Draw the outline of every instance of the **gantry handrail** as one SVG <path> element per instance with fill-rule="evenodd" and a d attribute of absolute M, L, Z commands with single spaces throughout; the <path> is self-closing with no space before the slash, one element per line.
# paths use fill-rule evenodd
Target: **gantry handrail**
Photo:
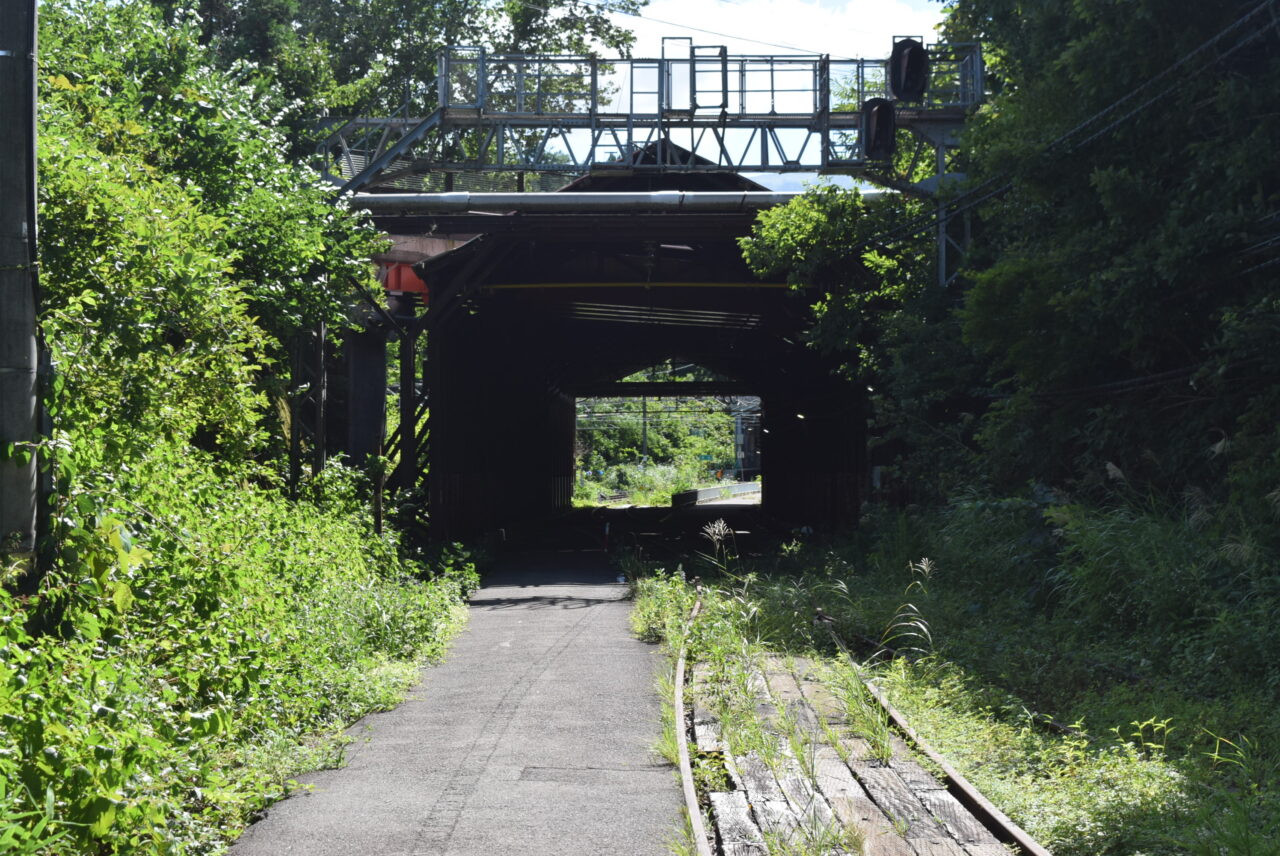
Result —
<path fill-rule="evenodd" d="M 865 164 L 860 127 L 862 106 L 869 100 L 889 97 L 887 59 L 833 59 L 826 55 L 729 55 L 722 47 L 690 46 L 686 53 L 658 58 L 616 58 L 489 53 L 480 47 L 451 47 L 439 55 L 433 107 L 425 117 L 359 118 L 337 122 L 319 148 L 323 172 L 346 192 L 360 188 L 447 189 L 424 184 L 423 175 L 476 172 L 580 174 L 603 168 L 663 171 L 839 172 L 856 170 Z M 974 43 L 930 46 L 928 85 L 920 101 L 904 105 L 900 126 L 957 120 L 983 100 L 982 50 Z"/>

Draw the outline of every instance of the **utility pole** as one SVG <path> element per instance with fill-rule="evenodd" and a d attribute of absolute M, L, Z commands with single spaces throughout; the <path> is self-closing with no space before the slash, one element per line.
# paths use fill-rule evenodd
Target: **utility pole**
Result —
<path fill-rule="evenodd" d="M 648 415 L 647 396 L 641 396 L 642 408 L 642 426 L 641 449 L 641 467 L 647 466 L 648 460 Z"/>
<path fill-rule="evenodd" d="M 0 195 L 0 563 L 15 559 L 30 564 L 34 556 L 38 497 L 37 466 L 29 445 L 38 439 L 37 335 L 36 330 L 35 88 L 36 0 L 0 0 L 0 20 L 7 22 L 0 30 L 0 118 Z"/>

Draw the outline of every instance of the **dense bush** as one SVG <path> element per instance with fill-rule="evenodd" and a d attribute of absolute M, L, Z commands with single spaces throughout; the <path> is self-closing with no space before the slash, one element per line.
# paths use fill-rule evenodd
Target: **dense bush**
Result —
<path fill-rule="evenodd" d="M 589 472 L 582 476 L 575 487 L 575 501 L 594 506 L 601 496 L 624 494 L 629 503 L 644 505 L 670 505 L 672 494 L 715 483 L 704 462 L 695 460 L 674 464 L 662 464 L 612 463 L 604 466 L 599 475 Z"/>
<path fill-rule="evenodd" d="M 333 202 L 314 173 L 286 162 L 287 146 L 245 70 L 218 71 L 193 19 L 166 25 L 147 3 L 68 0 L 41 5 L 40 156 L 42 328 L 57 374 L 47 393 L 55 430 L 39 454 L 56 485 L 41 577 L 0 568 L 0 851 L 19 854 L 194 853 L 218 852 L 256 810 L 287 790 L 289 775 L 337 759 L 340 727 L 365 712 L 393 704 L 426 656 L 439 656 L 459 621 L 476 572 L 465 556 L 441 556 L 431 572 L 405 561 L 397 533 L 374 534 L 362 475 L 335 464 L 304 485 L 298 502 L 285 499 L 275 454 L 286 438 L 274 406 L 287 374 L 281 364 L 293 332 L 315 322 L 343 323 L 352 279 L 373 283 L 368 257 L 383 239 Z"/>
<path fill-rule="evenodd" d="M 1280 776 L 1279 733 L 1272 712 L 1280 698 L 1280 637 L 1275 628 L 1280 609 L 1276 552 L 1266 546 L 1271 525 L 1242 520 L 1231 504 L 1214 505 L 1200 495 L 1175 505 L 1131 497 L 1109 507 L 1068 506 L 1047 495 L 1039 501 L 968 497 L 941 508 L 908 516 L 893 512 L 877 513 L 851 564 L 861 575 L 860 591 L 890 591 L 909 562 L 928 555 L 936 568 L 923 609 L 939 653 L 965 673 L 1013 695 L 997 717 L 1016 732 L 1027 709 L 1077 725 L 1096 738 L 1112 734 L 1148 754 L 1148 741 L 1184 780 L 1177 801 L 1160 810 L 1138 809 L 1150 796 L 1114 782 L 1091 789 L 1102 796 L 1116 790 L 1109 816 L 1088 822 L 1075 807 L 1093 798 L 1067 787 L 1064 805 L 1034 822 L 1069 840 L 1082 828 L 1087 834 L 1054 852 L 1268 854 L 1280 804 L 1270 797 Z M 927 703 L 947 708 L 936 717 L 941 726 L 966 714 L 946 707 L 948 698 L 965 699 L 953 684 L 939 689 Z M 995 784 L 1020 803 L 1019 785 Z M 881 610 L 891 608 L 892 593 L 881 595 Z M 956 752 L 970 739 L 959 733 Z M 1100 822 L 1114 830 L 1100 838 Z"/>
<path fill-rule="evenodd" d="M 94 505 L 93 524 L 68 531 L 63 563 L 33 598 L 0 595 L 4 646 L 0 653 L 0 779 L 8 785 L 0 800 L 0 828 L 6 828 L 8 852 L 65 853 L 212 852 L 257 809 L 286 791 L 288 776 L 325 758 L 316 740 L 366 711 L 389 706 L 416 674 L 414 662 L 439 654 L 464 615 L 459 581 L 475 571 L 461 561 L 439 579 L 425 580 L 398 559 L 394 541 L 373 535 L 366 508 L 352 504 L 289 503 L 261 472 L 262 487 L 196 453 L 161 445 L 110 484 L 79 484 L 76 500 Z"/>
<path fill-rule="evenodd" d="M 1038 702 L 1054 709 L 1074 705 L 1100 686 L 1167 685 L 1191 705 L 1231 714 L 1216 727 L 1271 735 L 1275 724 L 1251 719 L 1259 704 L 1280 694 L 1280 638 L 1273 618 L 1280 610 L 1276 555 L 1252 524 L 1241 524 L 1229 505 L 1211 506 L 1199 501 L 1178 507 L 1131 502 L 1104 509 L 1025 500 L 995 501 L 968 496 L 943 508 L 911 516 L 877 515 L 872 524 L 899 535 L 877 536 L 864 563 L 870 573 L 892 575 L 914 558 L 929 556 L 943 571 L 935 590 L 950 592 L 948 619 L 963 637 L 962 647 L 974 646 L 972 666 L 981 667 L 981 651 L 995 652 L 1001 669 Z M 1186 723 L 1189 741 L 1206 722 Z M 981 632 L 991 644 L 978 645 Z"/>

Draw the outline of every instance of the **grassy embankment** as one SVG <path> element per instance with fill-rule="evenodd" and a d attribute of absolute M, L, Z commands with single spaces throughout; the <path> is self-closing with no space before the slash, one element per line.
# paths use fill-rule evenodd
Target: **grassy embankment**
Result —
<path fill-rule="evenodd" d="M 400 700 L 426 658 L 438 658 L 465 618 L 463 600 L 476 581 L 474 566 L 462 556 L 447 557 L 429 571 L 400 559 L 392 537 L 374 535 L 352 471 L 332 466 L 304 499 L 291 503 L 275 486 L 256 484 L 241 466 L 233 474 L 184 450 L 180 455 L 159 449 L 112 485 L 98 485 L 83 501 L 98 511 L 94 530 L 69 533 L 62 566 L 73 572 L 49 574 L 35 595 L 20 597 L 0 586 L 0 850 L 7 854 L 219 853 L 260 808 L 291 790 L 291 775 L 341 761 L 344 724 Z"/>
<path fill-rule="evenodd" d="M 600 497 L 626 493 L 625 504 L 645 506 L 670 506 L 673 494 L 699 488 L 715 486 L 720 483 L 701 461 L 690 464 L 652 464 L 643 466 L 636 464 L 615 465 L 604 470 L 600 476 L 591 475 L 582 477 L 575 487 L 574 506 L 592 507 L 600 504 Z"/>
<path fill-rule="evenodd" d="M 913 515 L 874 513 L 856 539 L 832 546 L 785 544 L 772 557 L 743 562 L 729 552 L 696 564 L 710 585 L 703 617 L 688 638 L 692 657 L 710 664 L 721 691 L 715 701 L 732 748 L 768 751 L 746 690 L 750 672 L 765 651 L 816 656 L 826 663 L 830 686 L 847 701 L 852 720 L 874 741 L 883 723 L 824 629 L 813 624 L 815 606 L 825 609 L 841 636 L 865 657 L 881 652 L 866 669 L 922 733 L 996 803 L 1058 856 L 1211 854 L 1236 856 L 1280 853 L 1279 725 L 1274 713 L 1280 674 L 1279 592 L 1274 562 L 1248 528 L 1205 506 L 1171 511 L 1128 507 L 1107 510 L 976 498 Z M 680 574 L 669 569 L 638 579 L 637 632 L 676 640 L 693 596 Z M 885 659 L 882 642 L 904 656 Z"/>

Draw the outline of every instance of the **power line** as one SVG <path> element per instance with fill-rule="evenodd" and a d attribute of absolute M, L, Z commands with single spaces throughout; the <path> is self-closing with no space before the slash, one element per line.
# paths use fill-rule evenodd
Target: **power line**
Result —
<path fill-rule="evenodd" d="M 1071 136 L 1109 113 L 1118 109 L 1150 87 L 1169 76 L 1199 55 L 1210 49 L 1229 34 L 1245 26 L 1255 17 L 1273 4 L 1275 0 L 1264 0 L 1260 4 L 1156 75 L 1061 136 L 1048 146 L 1048 150 L 1063 142 Z M 1169 87 L 1111 123 L 1071 146 L 1073 150 L 1090 142 L 1121 124 L 1170 92 L 1173 87 Z M 1213 61 L 1217 63 L 1260 36 L 1267 30 L 1275 26 L 1277 21 L 1273 18 L 1271 24 L 1254 32 Z"/>
<path fill-rule="evenodd" d="M 618 14 L 634 17 L 655 23 L 733 40 L 745 42 L 812 55 L 824 55 L 824 51 L 816 51 L 797 46 L 734 35 L 681 23 L 646 16 L 637 11 L 631 11 L 615 7 L 605 3 L 590 2 L 592 0 L 574 0 L 579 4 Z M 521 6 L 550 14 L 551 9 L 522 0 L 517 0 Z M 829 55 L 841 59 L 851 60 L 856 58 L 841 55 Z"/>

